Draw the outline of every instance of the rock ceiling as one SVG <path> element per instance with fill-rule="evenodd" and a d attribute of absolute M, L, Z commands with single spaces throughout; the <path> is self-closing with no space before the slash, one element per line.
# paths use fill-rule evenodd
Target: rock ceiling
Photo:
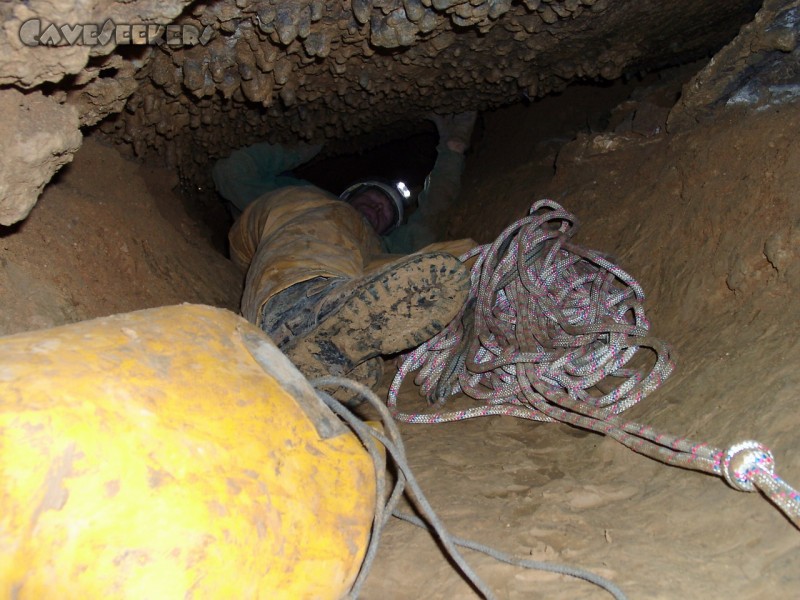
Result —
<path fill-rule="evenodd" d="M 411 131 L 426 112 L 488 109 L 558 91 L 576 79 L 605 80 L 707 56 L 732 39 L 760 6 L 752 0 L 703 0 L 664 2 L 660 0 L 217 0 L 133 0 L 126 2 L 67 0 L 31 0 L 0 5 L 4 25 L 0 37 L 0 100 L 12 138 L 0 163 L 0 223 L 10 224 L 25 217 L 51 175 L 71 158 L 81 141 L 81 131 L 97 124 L 106 135 L 131 145 L 137 156 L 157 156 L 180 169 L 185 177 L 202 179 L 209 160 L 258 139 L 342 140 L 380 130 Z M 148 31 L 159 33 L 161 44 L 133 44 Z"/>

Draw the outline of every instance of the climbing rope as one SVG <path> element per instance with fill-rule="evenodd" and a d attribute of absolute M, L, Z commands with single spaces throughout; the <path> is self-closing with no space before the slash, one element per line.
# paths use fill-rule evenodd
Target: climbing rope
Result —
<path fill-rule="evenodd" d="M 405 356 L 390 388 L 387 404 L 395 420 L 411 423 L 438 423 L 492 415 L 506 415 L 540 421 L 557 421 L 610 436 L 635 451 L 662 462 L 723 477 L 735 489 L 763 493 L 800 529 L 800 494 L 775 474 L 773 453 L 754 440 L 735 444 L 726 450 L 657 431 L 653 427 L 623 420 L 619 415 L 658 388 L 673 372 L 675 365 L 669 345 L 649 335 L 650 326 L 644 313 L 642 288 L 629 274 L 599 253 L 570 242 L 578 225 L 576 217 L 552 200 L 534 202 L 529 215 L 508 227 L 493 243 L 477 247 L 459 258 L 464 262 L 474 259 L 469 298 L 459 314 L 441 333 Z M 417 370 L 415 382 L 436 410 L 431 413 L 403 413 L 397 409 L 398 390 L 407 376 Z M 444 411 L 446 399 L 461 392 L 483 404 L 462 410 Z"/>
<path fill-rule="evenodd" d="M 356 600 L 371 569 L 383 530 L 388 520 L 392 516 L 428 530 L 438 538 L 446 552 L 476 592 L 487 600 L 495 600 L 495 596 L 490 588 L 472 569 L 455 546 L 464 547 L 483 553 L 500 561 L 519 567 L 556 573 L 584 580 L 604 589 L 617 600 L 626 600 L 625 594 L 612 582 L 600 576 L 580 568 L 548 562 L 519 559 L 482 544 L 452 536 L 438 517 L 419 486 L 406 460 L 405 449 L 399 430 L 388 409 L 372 390 L 362 384 L 344 378 L 329 376 L 310 381 L 319 396 L 328 407 L 348 424 L 367 450 L 373 461 L 376 484 L 376 504 L 370 540 L 358 574 L 346 600 Z M 343 387 L 356 393 L 371 405 L 379 414 L 385 433 L 365 423 L 345 406 L 321 388 L 333 389 Z M 391 492 L 386 499 L 386 457 L 379 450 L 376 442 L 380 443 L 392 458 L 397 468 L 397 479 Z M 407 486 L 410 497 L 420 514 L 425 517 L 426 521 L 400 511 L 396 507 Z"/>

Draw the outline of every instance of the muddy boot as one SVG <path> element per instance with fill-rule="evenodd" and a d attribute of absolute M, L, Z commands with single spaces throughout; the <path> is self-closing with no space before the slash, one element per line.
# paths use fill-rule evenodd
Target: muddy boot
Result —
<path fill-rule="evenodd" d="M 404 257 L 375 272 L 358 279 L 335 284 L 316 305 L 316 315 L 309 330 L 287 341 L 281 348 L 307 378 L 329 375 L 347 376 L 375 370 L 364 363 L 384 354 L 393 354 L 419 345 L 441 331 L 457 314 L 466 298 L 469 286 L 469 272 L 454 256 L 444 253 L 430 253 Z"/>

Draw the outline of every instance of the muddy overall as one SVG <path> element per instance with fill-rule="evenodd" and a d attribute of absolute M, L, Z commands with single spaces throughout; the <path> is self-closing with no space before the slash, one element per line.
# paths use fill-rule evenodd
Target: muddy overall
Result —
<path fill-rule="evenodd" d="M 379 355 L 394 353 L 420 344 L 442 329 L 456 314 L 467 295 L 468 273 L 455 257 L 472 246 L 471 240 L 432 244 L 409 256 L 387 255 L 379 237 L 356 209 L 314 186 L 291 186 L 267 193 L 248 207 L 229 233 L 231 259 L 247 273 L 241 308 L 242 315 L 265 330 L 306 376 L 312 377 L 327 374 L 350 375 L 373 386 L 382 373 Z"/>

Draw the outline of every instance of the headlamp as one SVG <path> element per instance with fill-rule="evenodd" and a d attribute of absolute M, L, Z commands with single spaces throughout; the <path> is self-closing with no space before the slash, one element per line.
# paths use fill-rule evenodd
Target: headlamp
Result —
<path fill-rule="evenodd" d="M 411 196 L 411 192 L 407 185 L 403 181 L 399 181 L 394 184 L 404 199 L 408 200 Z"/>

